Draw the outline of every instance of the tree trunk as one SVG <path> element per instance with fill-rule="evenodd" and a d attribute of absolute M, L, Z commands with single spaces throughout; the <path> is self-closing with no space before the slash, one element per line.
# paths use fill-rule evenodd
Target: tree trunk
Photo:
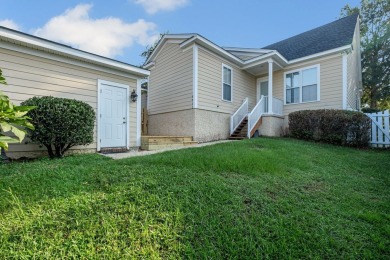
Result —
<path fill-rule="evenodd" d="M 56 145 L 55 150 L 56 148 L 56 157 L 58 158 L 62 158 L 63 156 L 63 152 L 61 146 L 62 145 Z"/>
<path fill-rule="evenodd" d="M 44 144 L 44 145 L 47 149 L 49 157 L 53 159 L 55 156 L 54 155 L 53 150 L 50 144 Z"/>
<path fill-rule="evenodd" d="M 371 97 L 370 104 L 370 108 L 377 108 L 377 103 L 375 99 L 374 101 L 372 97 Z"/>

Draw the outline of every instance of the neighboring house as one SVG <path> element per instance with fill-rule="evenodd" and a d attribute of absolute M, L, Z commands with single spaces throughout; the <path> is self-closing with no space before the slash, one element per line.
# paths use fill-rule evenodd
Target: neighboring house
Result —
<path fill-rule="evenodd" d="M 146 62 L 144 67 L 151 70 L 148 91 L 149 135 L 167 135 L 192 136 L 197 141 L 208 141 L 243 135 L 250 137 L 258 131 L 261 135 L 279 136 L 288 123 L 288 114 L 294 111 L 308 109 L 344 109 L 359 110 L 360 102 L 361 81 L 359 19 L 358 15 L 352 15 L 333 22 L 263 48 L 223 48 L 197 34 L 172 34 L 164 36 Z"/>
<path fill-rule="evenodd" d="M 0 87 L 10 98 L 12 102 L 18 104 L 34 96 L 51 96 L 81 100 L 92 106 L 96 113 L 96 122 L 94 142 L 88 146 L 73 147 L 73 150 L 85 150 L 98 151 L 115 148 L 124 149 L 140 146 L 141 126 L 141 100 L 134 102 L 129 97 L 134 90 L 141 98 L 141 80 L 149 75 L 149 71 L 121 62 L 79 50 L 57 43 L 9 29 L 0 26 L 0 66 L 9 85 Z M 45 150 L 37 145 L 29 144 L 12 144 L 7 154 L 13 157 L 28 156 L 35 156 Z"/>

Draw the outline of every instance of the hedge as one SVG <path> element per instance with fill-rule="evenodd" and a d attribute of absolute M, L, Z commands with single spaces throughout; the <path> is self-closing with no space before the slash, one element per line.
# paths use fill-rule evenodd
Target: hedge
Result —
<path fill-rule="evenodd" d="M 28 113 L 32 123 L 35 127 L 35 130 L 28 130 L 28 135 L 32 142 L 35 142 L 45 146 L 50 157 L 63 157 L 66 151 L 77 145 L 87 145 L 93 142 L 94 127 L 95 117 L 95 113 L 92 107 L 86 103 L 81 101 L 70 99 L 47 96 L 43 97 L 33 97 L 21 103 L 26 106 L 35 106 L 36 108 Z"/>
<path fill-rule="evenodd" d="M 321 109 L 319 110 L 303 110 L 294 112 L 289 114 L 289 125 L 290 135 L 295 138 L 309 140 L 324 142 L 332 144 L 347 146 L 363 147 L 368 146 L 370 139 L 370 134 L 371 120 L 363 113 L 354 111 Z"/>

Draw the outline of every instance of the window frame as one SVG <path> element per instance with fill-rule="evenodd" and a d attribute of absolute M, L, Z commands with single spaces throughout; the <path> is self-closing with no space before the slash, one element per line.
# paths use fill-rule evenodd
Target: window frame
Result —
<path fill-rule="evenodd" d="M 284 72 L 284 76 L 283 80 L 284 84 L 283 90 L 284 88 L 284 105 L 292 105 L 310 103 L 315 102 L 319 102 L 320 100 L 320 64 L 316 64 L 316 65 L 304 67 L 297 69 Z M 301 73 L 305 70 L 314 69 L 312 68 L 316 68 L 317 76 L 317 98 L 316 100 L 308 101 L 302 101 L 303 85 L 303 73 Z M 299 72 L 300 77 L 299 96 L 299 102 L 295 103 L 287 103 L 287 99 L 286 90 L 287 90 L 286 85 L 286 78 L 287 74 L 296 73 L 294 72 Z"/>
<path fill-rule="evenodd" d="M 222 95 L 221 97 L 222 101 L 232 103 L 233 101 L 233 68 L 225 64 L 222 64 L 222 80 L 221 87 L 222 85 L 221 94 Z M 231 100 L 228 100 L 224 99 L 224 68 L 229 69 L 231 73 L 230 78 L 231 78 L 230 87 L 230 94 Z"/>

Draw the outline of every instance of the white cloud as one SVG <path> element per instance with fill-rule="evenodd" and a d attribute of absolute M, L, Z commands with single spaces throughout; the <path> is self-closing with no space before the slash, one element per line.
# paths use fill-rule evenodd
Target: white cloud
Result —
<path fill-rule="evenodd" d="M 159 11 L 171 11 L 176 9 L 185 5 L 190 1 L 188 0 L 135 0 L 133 1 L 137 4 L 141 4 L 146 11 L 146 12 L 150 14 L 154 14 L 158 12 Z"/>
<path fill-rule="evenodd" d="M 70 45 L 76 48 L 108 57 L 114 57 L 121 54 L 125 48 L 131 47 L 135 43 L 145 46 L 149 45 L 158 39 L 159 34 L 155 31 L 156 25 L 153 23 L 145 21 L 141 19 L 133 23 L 124 23 L 121 19 L 110 17 L 99 19 L 93 19 L 89 17 L 89 12 L 92 7 L 90 4 L 80 4 L 75 7 L 67 10 L 61 15 L 51 18 L 44 26 L 33 31 L 34 35 Z"/>
<path fill-rule="evenodd" d="M 6 27 L 11 29 L 18 30 L 20 29 L 20 26 L 13 21 L 8 19 L 4 19 L 6 20 L 1 20 L 0 22 L 0 26 Z"/>

